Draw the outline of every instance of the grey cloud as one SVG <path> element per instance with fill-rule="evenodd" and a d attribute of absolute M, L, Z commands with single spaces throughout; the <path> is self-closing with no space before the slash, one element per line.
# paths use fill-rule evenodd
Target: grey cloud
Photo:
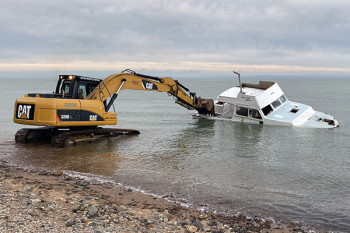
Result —
<path fill-rule="evenodd" d="M 350 22 L 347 10 L 350 6 L 349 1 L 301 1 L 297 0 L 279 1 L 242 1 L 163 1 L 159 0 L 145 1 L 91 1 L 57 1 L 35 0 L 29 2 L 22 0 L 3 0 L 0 9 L 0 51 L 0 60 L 31 60 L 36 59 L 59 60 L 112 60 L 157 61 L 167 59 L 171 61 L 180 61 L 192 59 L 199 61 L 224 62 L 244 62 L 248 64 L 282 64 L 284 60 L 292 65 L 312 64 L 319 62 L 328 62 L 327 57 L 321 58 L 313 57 L 313 61 L 306 61 L 299 57 L 301 53 L 330 53 L 345 54 L 349 52 L 349 44 Z"/>

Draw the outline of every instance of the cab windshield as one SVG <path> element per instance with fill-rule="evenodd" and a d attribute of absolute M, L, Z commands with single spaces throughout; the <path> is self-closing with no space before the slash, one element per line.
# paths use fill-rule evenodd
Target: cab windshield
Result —
<path fill-rule="evenodd" d="M 65 95 L 69 94 L 70 87 L 71 81 L 64 81 L 62 85 L 60 94 L 65 94 Z"/>

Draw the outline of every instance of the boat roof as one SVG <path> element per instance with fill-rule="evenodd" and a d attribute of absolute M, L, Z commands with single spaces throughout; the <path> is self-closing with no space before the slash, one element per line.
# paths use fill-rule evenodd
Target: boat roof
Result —
<path fill-rule="evenodd" d="M 242 94 L 240 91 L 240 87 L 238 86 L 230 88 L 220 94 L 217 98 L 218 101 L 226 103 L 242 105 L 248 105 L 255 108 L 262 108 L 271 103 L 277 99 L 284 94 L 283 92 L 276 82 L 261 81 L 257 84 L 248 84 L 244 83 L 242 86 Z"/>
<path fill-rule="evenodd" d="M 240 92 L 240 87 L 238 86 L 230 88 L 229 88 L 219 95 L 219 98 L 237 98 L 237 97 Z M 245 87 L 243 87 L 242 90 L 246 95 L 255 96 L 257 96 L 263 92 L 265 91 L 261 89 L 260 89 Z"/>
<path fill-rule="evenodd" d="M 242 86 L 242 91 L 243 91 L 245 95 L 253 96 L 257 96 L 264 92 L 266 90 L 275 84 L 275 82 L 263 81 L 259 81 L 259 83 L 257 84 L 253 84 L 243 83 Z M 237 98 L 237 97 L 240 92 L 240 87 L 238 86 L 234 86 L 236 87 L 233 87 L 224 91 L 224 92 L 219 95 L 219 97 Z"/>

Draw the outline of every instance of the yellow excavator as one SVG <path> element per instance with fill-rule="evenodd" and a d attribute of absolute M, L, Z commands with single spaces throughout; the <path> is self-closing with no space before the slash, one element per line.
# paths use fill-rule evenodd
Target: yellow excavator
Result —
<path fill-rule="evenodd" d="M 129 89 L 151 91 L 165 92 L 175 97 L 176 103 L 190 110 L 194 109 L 203 114 L 214 114 L 213 100 L 209 99 L 202 99 L 188 89 L 177 81 L 169 77 L 161 78 L 151 76 L 137 73 L 129 69 L 120 73 L 111 75 L 102 80 L 94 78 L 72 75 L 60 75 L 55 92 L 51 94 L 28 93 L 23 97 L 17 98 L 15 105 L 14 118 L 14 122 L 20 124 L 40 126 L 45 127 L 27 128 L 20 129 L 15 136 L 15 142 L 20 143 L 48 140 L 54 145 L 58 147 L 63 147 L 68 144 L 75 144 L 86 141 L 90 142 L 98 139 L 123 135 L 134 135 L 140 132 L 136 130 L 97 127 L 104 125 L 117 125 L 117 114 L 109 111 L 118 95 L 121 90 Z"/>

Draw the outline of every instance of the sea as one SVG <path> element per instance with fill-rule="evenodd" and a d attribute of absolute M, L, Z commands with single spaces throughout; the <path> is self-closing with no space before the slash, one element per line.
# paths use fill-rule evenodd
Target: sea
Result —
<path fill-rule="evenodd" d="M 137 129 L 142 133 L 138 136 L 115 138 L 92 143 L 56 149 L 49 144 L 15 144 L 14 137 L 17 130 L 26 126 L 16 124 L 12 122 L 15 99 L 29 93 L 52 93 L 55 89 L 58 77 L 28 79 L 24 78 L 1 78 L 0 125 L 0 158 L 20 167 L 50 170 L 62 170 L 71 175 L 132 188 L 155 196 L 166 197 L 183 205 L 229 215 L 243 214 L 247 216 L 280 221 L 299 221 L 308 226 L 330 231 L 350 232 L 350 79 L 332 78 L 327 79 L 305 78 L 263 78 L 267 81 L 277 81 L 288 99 L 310 105 L 316 110 L 332 114 L 339 122 L 341 127 L 333 129 L 318 129 L 257 125 L 192 118 L 193 111 L 188 110 L 174 103 L 174 98 L 165 93 L 128 90 L 120 92 L 113 109 L 118 113 L 118 124 L 110 127 Z M 178 81 L 201 97 L 215 99 L 221 92 L 239 83 L 232 78 L 185 78 Z M 243 81 L 256 83 L 257 79 L 252 78 Z"/>

